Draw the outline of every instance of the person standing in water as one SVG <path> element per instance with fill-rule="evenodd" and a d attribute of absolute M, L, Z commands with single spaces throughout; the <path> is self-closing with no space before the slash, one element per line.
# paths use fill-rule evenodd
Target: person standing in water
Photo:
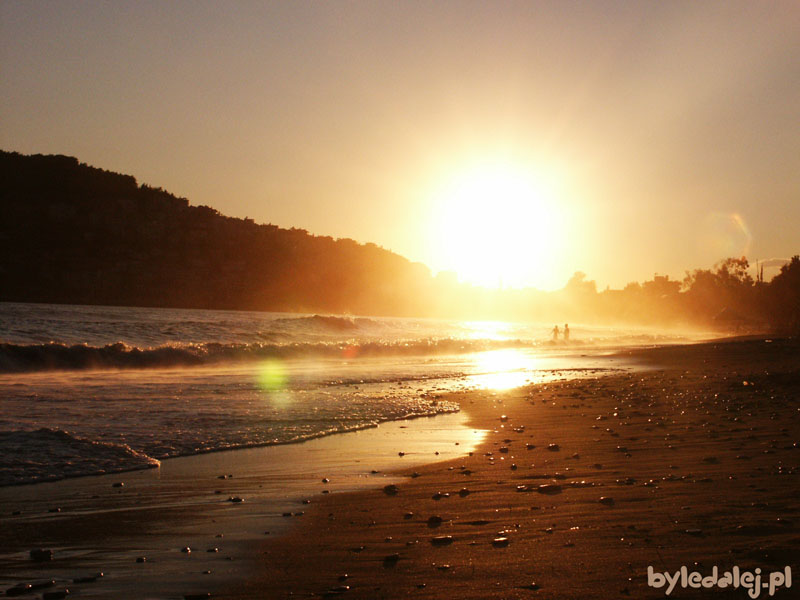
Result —
<path fill-rule="evenodd" d="M 554 341 L 558 341 L 559 335 L 559 329 L 558 325 L 555 325 L 552 331 L 553 335 L 553 339 Z"/>
<path fill-rule="evenodd" d="M 570 334 L 569 325 L 565 323 L 563 332 L 565 341 L 569 341 Z"/>

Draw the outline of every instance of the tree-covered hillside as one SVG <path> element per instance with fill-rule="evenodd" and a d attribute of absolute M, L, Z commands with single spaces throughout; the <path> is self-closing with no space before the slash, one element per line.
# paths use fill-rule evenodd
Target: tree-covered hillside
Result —
<path fill-rule="evenodd" d="M 377 246 L 311 235 L 303 230 L 256 224 L 252 220 L 226 217 L 208 206 L 196 206 L 163 190 L 137 184 L 136 178 L 94 168 L 66 156 L 24 155 L 2 151 L 0 155 L 0 192 L 0 300 L 124 305 L 401 314 L 424 313 L 420 292 L 434 281 L 427 268 Z"/>

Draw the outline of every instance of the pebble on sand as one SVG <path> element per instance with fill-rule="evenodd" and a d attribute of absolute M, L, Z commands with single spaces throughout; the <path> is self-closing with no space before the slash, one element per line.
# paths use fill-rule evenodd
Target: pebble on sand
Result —
<path fill-rule="evenodd" d="M 96 582 L 98 578 L 102 578 L 105 574 L 101 572 L 99 572 L 94 575 L 75 578 L 73 578 L 73 583 L 92 583 Z"/>
<path fill-rule="evenodd" d="M 703 533 L 701 529 L 688 529 L 684 531 L 686 534 L 698 537 L 702 535 L 702 533 Z"/>
<path fill-rule="evenodd" d="M 186 546 L 181 549 L 182 554 L 183 553 L 189 554 L 193 551 L 192 550 L 190 547 Z"/>
<path fill-rule="evenodd" d="M 540 587 L 537 583 L 533 582 L 529 584 L 522 587 L 525 589 L 536 590 L 540 589 Z"/>
<path fill-rule="evenodd" d="M 328 590 L 325 595 L 328 596 L 333 595 L 337 595 L 342 594 L 350 590 L 350 586 L 346 585 L 337 586 Z"/>
<path fill-rule="evenodd" d="M 135 562 L 138 563 L 145 563 L 147 560 L 148 559 L 144 556 L 141 556 L 137 557 Z"/>
<path fill-rule="evenodd" d="M 61 600 L 65 598 L 70 594 L 70 590 L 65 588 L 66 589 L 46 592 L 42 595 L 42 600 Z"/>
<path fill-rule="evenodd" d="M 113 488 L 121 488 L 125 486 L 124 482 L 114 482 L 112 485 Z"/>
<path fill-rule="evenodd" d="M 397 552 L 392 554 L 388 555 L 383 559 L 383 563 L 385 567 L 390 567 L 396 565 L 400 558 L 400 556 Z"/>
<path fill-rule="evenodd" d="M 13 597 L 18 596 L 29 593 L 32 589 L 31 584 L 24 584 L 20 583 L 6 590 L 5 595 L 9 597 Z"/>
<path fill-rule="evenodd" d="M 559 445 L 554 443 L 552 443 L 548 445 L 547 448 L 549 451 L 559 451 L 560 449 Z"/>
<path fill-rule="evenodd" d="M 454 540 L 453 536 L 449 535 L 445 535 L 441 536 L 437 536 L 431 539 L 430 543 L 435 546 L 443 546 L 453 544 Z"/>
<path fill-rule="evenodd" d="M 44 562 L 49 561 L 53 559 L 53 551 L 49 549 L 32 549 L 29 553 L 30 558 L 35 561 L 40 562 Z"/>
<path fill-rule="evenodd" d="M 31 590 L 38 590 L 48 588 L 54 586 L 56 582 L 52 580 L 46 580 L 35 582 L 31 585 Z"/>
<path fill-rule="evenodd" d="M 492 546 L 497 548 L 506 547 L 510 544 L 509 539 L 506 537 L 497 537 L 499 538 L 495 538 L 492 542 Z"/>
<path fill-rule="evenodd" d="M 562 486 L 558 484 L 543 484 L 538 486 L 537 491 L 543 494 L 558 494 L 562 492 Z"/>
<path fill-rule="evenodd" d="M 383 487 L 383 492 L 388 495 L 395 495 L 399 492 L 399 488 L 394 484 L 390 484 Z"/>
<path fill-rule="evenodd" d="M 599 499 L 599 503 L 603 504 L 607 506 L 613 506 L 615 502 L 613 498 L 604 496 Z"/>

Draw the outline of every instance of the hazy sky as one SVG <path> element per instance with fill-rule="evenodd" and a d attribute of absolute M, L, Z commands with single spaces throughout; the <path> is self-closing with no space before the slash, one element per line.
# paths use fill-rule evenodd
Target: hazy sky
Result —
<path fill-rule="evenodd" d="M 576 269 L 613 288 L 660 273 L 681 277 L 685 269 L 710 266 L 722 257 L 745 254 L 751 259 L 781 257 L 800 252 L 800 2 L 568 2 L 376 2 L 49 2 L 1 0 L 0 5 L 0 148 L 28 153 L 63 153 L 103 168 L 122 172 L 228 214 L 321 234 L 373 242 L 438 269 L 469 270 L 446 250 L 474 237 L 475 247 L 490 247 L 505 237 L 508 251 L 530 253 L 524 282 L 543 288 L 559 288 Z M 536 198 L 539 211 L 518 213 L 509 205 L 485 236 L 464 224 L 460 241 L 454 231 L 460 199 L 444 196 L 488 164 L 528 174 L 546 190 Z M 487 215 L 502 203 L 486 198 Z M 529 234 L 537 243 L 513 245 Z M 504 218 L 512 227 L 502 236 Z"/>

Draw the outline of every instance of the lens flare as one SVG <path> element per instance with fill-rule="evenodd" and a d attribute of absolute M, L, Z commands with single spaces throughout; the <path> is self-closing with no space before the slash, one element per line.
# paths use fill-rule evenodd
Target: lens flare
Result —
<path fill-rule="evenodd" d="M 743 216 L 738 213 L 712 213 L 707 216 L 705 232 L 703 238 L 703 245 L 714 257 L 719 258 L 748 256 L 752 242 L 752 234 Z"/>
<path fill-rule="evenodd" d="M 257 382 L 260 389 L 269 393 L 278 393 L 284 391 L 288 382 L 288 375 L 285 368 L 280 361 L 274 360 L 268 360 L 261 365 L 258 371 Z"/>

